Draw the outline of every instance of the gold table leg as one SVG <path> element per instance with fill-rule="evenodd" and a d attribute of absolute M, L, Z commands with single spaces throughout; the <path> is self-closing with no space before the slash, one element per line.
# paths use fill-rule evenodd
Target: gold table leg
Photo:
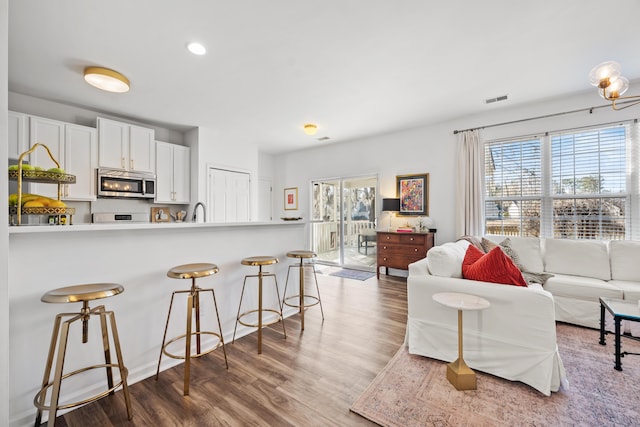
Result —
<path fill-rule="evenodd" d="M 475 390 L 477 387 L 476 373 L 467 366 L 463 358 L 463 331 L 462 310 L 458 310 L 458 358 L 456 361 L 452 362 L 447 365 L 447 378 L 452 385 L 458 390 Z"/>

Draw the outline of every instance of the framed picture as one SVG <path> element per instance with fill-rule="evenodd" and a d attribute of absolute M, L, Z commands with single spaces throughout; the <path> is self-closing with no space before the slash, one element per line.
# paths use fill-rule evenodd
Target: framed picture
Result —
<path fill-rule="evenodd" d="M 428 195 L 429 173 L 414 175 L 404 175 L 396 176 L 397 186 L 397 196 L 400 200 L 400 209 L 398 215 L 403 216 L 428 216 Z"/>
<path fill-rule="evenodd" d="M 298 188 L 297 187 L 293 188 L 284 188 L 284 210 L 298 210 Z"/>
<path fill-rule="evenodd" d="M 170 222 L 170 210 L 168 206 L 162 206 L 158 207 L 151 207 L 151 222 L 155 223 L 166 222 Z"/>

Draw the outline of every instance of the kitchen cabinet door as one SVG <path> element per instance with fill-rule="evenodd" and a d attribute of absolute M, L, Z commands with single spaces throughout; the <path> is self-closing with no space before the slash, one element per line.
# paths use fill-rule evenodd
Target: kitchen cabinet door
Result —
<path fill-rule="evenodd" d="M 96 131 L 92 128 L 36 117 L 30 117 L 30 147 L 38 142 L 47 146 L 62 168 L 68 173 L 76 176 L 76 184 L 61 184 L 61 199 L 70 200 L 95 200 L 95 170 L 97 163 L 97 150 Z M 38 147 L 31 155 L 32 165 L 41 167 L 46 170 L 56 166 L 47 153 L 43 148 Z M 58 198 L 58 185 L 39 183 L 31 183 L 30 192 L 53 198 Z"/>
<path fill-rule="evenodd" d="M 108 119 L 97 118 L 98 128 L 99 160 L 100 167 L 149 172 L 155 173 L 155 149 L 154 130 Z"/>
<path fill-rule="evenodd" d="M 153 129 L 145 128 L 139 126 L 129 125 L 129 149 L 128 154 L 129 160 L 128 169 L 138 171 L 142 171 L 155 173 L 156 169 L 155 160 L 156 156 L 155 151 L 156 147 L 155 140 L 155 133 Z"/>
<path fill-rule="evenodd" d="M 68 172 L 76 176 L 76 184 L 65 184 L 63 188 L 63 198 L 70 200 L 96 200 L 96 172 L 98 153 L 96 129 L 88 127 L 71 124 L 66 124 L 65 129 L 65 157 L 64 155 L 65 168 Z"/>
<path fill-rule="evenodd" d="M 191 148 L 178 145 L 174 146 L 173 171 L 173 183 L 174 199 L 176 203 L 186 204 L 190 204 L 190 182 L 191 178 L 190 167 L 190 149 Z"/>
<path fill-rule="evenodd" d="M 49 119 L 32 116 L 29 119 L 29 147 L 33 147 L 37 142 L 44 145 L 50 150 L 51 154 L 60 164 L 60 168 L 65 168 L 64 163 L 64 156 L 65 144 L 64 140 L 65 130 L 65 123 Z M 44 148 L 38 146 L 30 156 L 31 165 L 41 167 L 44 171 L 57 166 Z M 31 183 L 29 192 L 57 199 L 58 193 L 57 185 L 37 183 Z"/>
<path fill-rule="evenodd" d="M 190 148 L 174 144 L 156 141 L 156 186 L 157 190 L 156 197 L 156 202 L 180 204 L 186 204 L 190 203 Z"/>
<path fill-rule="evenodd" d="M 99 166 L 103 167 L 121 169 L 128 169 L 129 125 L 124 123 L 117 122 L 109 119 L 98 118 L 97 121 L 99 152 Z"/>
<path fill-rule="evenodd" d="M 156 149 L 156 202 L 169 203 L 173 202 L 173 144 L 161 142 L 156 142 Z"/>
<path fill-rule="evenodd" d="M 28 142 L 28 119 L 27 115 L 20 113 L 9 111 L 8 116 L 8 159 L 18 159 L 23 152 L 27 151 Z M 29 156 L 26 156 L 23 160 L 29 160 Z"/>

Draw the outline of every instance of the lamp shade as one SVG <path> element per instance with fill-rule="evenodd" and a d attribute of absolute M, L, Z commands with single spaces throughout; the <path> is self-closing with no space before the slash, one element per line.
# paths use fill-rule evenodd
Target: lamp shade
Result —
<path fill-rule="evenodd" d="M 398 212 L 400 209 L 400 199 L 398 198 L 383 198 L 382 203 L 382 211 Z"/>

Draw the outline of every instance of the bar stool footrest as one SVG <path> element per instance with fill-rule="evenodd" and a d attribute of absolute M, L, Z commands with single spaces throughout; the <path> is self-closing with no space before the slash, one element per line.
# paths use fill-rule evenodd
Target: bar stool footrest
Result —
<path fill-rule="evenodd" d="M 122 386 L 128 375 L 128 371 L 126 368 L 122 368 L 124 374 L 124 378 L 121 378 L 119 382 L 107 390 L 79 401 L 56 406 L 58 410 L 62 410 L 72 408 L 96 401 L 114 392 L 118 387 Z M 110 368 L 120 370 L 120 366 L 117 364 L 99 364 L 79 369 L 75 371 L 62 375 L 61 382 L 69 377 L 86 372 L 93 369 Z M 50 410 L 51 406 L 39 403 L 41 397 L 46 397 L 46 392 L 53 384 L 53 382 L 48 382 L 46 386 L 42 388 L 36 395 L 34 399 L 34 404 L 38 409 L 46 411 Z"/>
<path fill-rule="evenodd" d="M 277 323 L 282 320 L 283 320 L 280 312 L 274 309 L 262 309 L 263 314 L 266 313 L 273 313 L 277 315 L 275 320 L 266 321 L 261 322 L 263 327 L 271 325 Z M 254 310 L 250 310 L 239 315 L 237 319 L 237 322 L 245 326 L 250 327 L 259 327 L 258 323 L 248 323 L 243 321 L 242 318 L 250 314 L 260 312 L 256 309 Z"/>
<path fill-rule="evenodd" d="M 192 336 L 203 335 L 210 335 L 214 336 L 218 338 L 218 342 L 213 346 L 198 353 L 190 354 L 190 358 L 197 358 L 205 355 L 212 352 L 217 349 L 223 346 L 223 342 L 220 334 L 215 332 L 207 331 L 201 331 L 197 332 L 192 332 L 191 334 Z M 171 344 L 185 338 L 187 334 L 183 334 L 172 339 L 165 344 L 162 350 L 163 354 L 169 357 L 176 359 L 186 359 L 185 355 L 178 355 L 168 352 L 166 348 Z"/>
<path fill-rule="evenodd" d="M 320 301 L 318 297 L 311 295 L 304 295 L 305 300 L 302 306 L 304 308 L 311 307 L 316 305 L 320 303 Z M 289 306 L 290 307 L 300 308 L 301 307 L 299 303 L 300 295 L 294 295 L 296 296 L 292 296 L 288 297 L 283 301 L 285 305 Z M 290 303 L 286 301 L 290 300 L 296 300 L 297 298 L 297 303 Z M 307 299 L 313 300 L 311 302 L 307 303 Z"/>

